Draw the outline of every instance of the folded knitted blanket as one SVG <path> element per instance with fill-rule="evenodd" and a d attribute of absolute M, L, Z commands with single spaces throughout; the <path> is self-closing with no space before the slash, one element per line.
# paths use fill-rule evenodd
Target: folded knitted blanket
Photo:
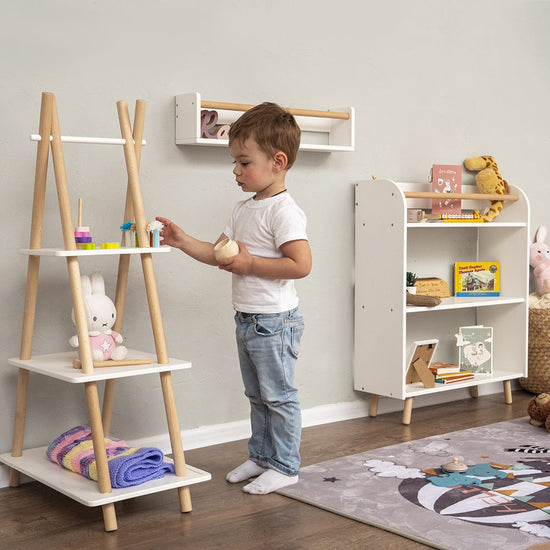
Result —
<path fill-rule="evenodd" d="M 111 484 L 112 488 L 118 488 L 134 486 L 151 480 L 161 478 L 167 473 L 175 473 L 174 464 L 164 462 L 164 455 L 160 449 L 152 447 L 129 447 L 125 441 L 105 436 L 105 445 Z M 98 480 L 97 469 L 90 428 L 86 426 L 76 426 L 57 437 L 48 447 L 46 453 L 50 460 L 72 471 L 95 481 Z"/>

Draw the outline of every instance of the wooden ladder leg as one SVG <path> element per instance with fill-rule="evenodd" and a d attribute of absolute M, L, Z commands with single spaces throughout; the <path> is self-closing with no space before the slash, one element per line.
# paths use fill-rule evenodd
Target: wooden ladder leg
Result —
<path fill-rule="evenodd" d="M 86 398 L 91 428 L 94 453 L 96 459 L 96 463 L 99 489 L 100 493 L 111 493 L 112 491 L 106 454 L 104 434 L 99 399 L 96 382 L 85 382 L 85 388 Z M 105 530 L 110 531 L 117 529 L 116 516 L 113 505 L 109 504 L 103 506 L 105 526 Z"/>
<path fill-rule="evenodd" d="M 412 410 L 413 400 L 412 396 L 405 399 L 405 400 L 403 412 L 402 423 L 408 426 L 411 422 Z"/>
<path fill-rule="evenodd" d="M 509 380 L 505 380 L 507 381 L 503 381 L 503 386 L 505 401 L 506 404 L 512 404 L 513 401 L 512 396 L 511 385 L 511 381 Z"/>
<path fill-rule="evenodd" d="M 23 449 L 24 431 L 25 420 L 28 391 L 29 371 L 20 368 L 18 374 L 18 382 L 17 389 L 16 406 L 12 452 L 12 457 L 21 457 Z M 9 477 L 9 486 L 16 487 L 20 485 L 20 472 L 11 467 Z"/>
<path fill-rule="evenodd" d="M 162 372 L 160 376 L 166 414 L 176 475 L 183 477 L 187 474 L 187 470 L 184 455 L 180 429 L 173 389 L 171 372 Z M 180 487 L 178 490 L 181 512 L 190 512 L 192 509 L 191 497 L 189 487 Z"/>
<path fill-rule="evenodd" d="M 372 394 L 370 399 L 369 408 L 369 416 L 372 417 L 376 417 L 378 408 L 379 396 L 376 394 Z"/>
<path fill-rule="evenodd" d="M 117 314 L 117 318 L 113 328 L 114 331 L 121 333 L 123 322 L 127 289 L 130 261 L 130 255 L 120 255 L 119 260 L 115 298 L 114 302 Z M 146 101 L 137 99 L 134 117 L 133 137 L 136 162 L 139 170 L 144 129 Z M 111 425 L 116 379 L 110 379 L 105 382 L 102 417 L 104 429 L 105 433 L 109 434 L 111 430 Z M 128 180 L 123 220 L 124 223 L 133 221 L 134 217 L 130 184 Z"/>
<path fill-rule="evenodd" d="M 41 249 L 41 240 L 44 212 L 48 162 L 50 147 L 49 137 L 51 132 L 53 108 L 53 96 L 49 94 L 42 94 L 39 127 L 39 132 L 42 138 L 37 147 L 30 238 L 30 249 Z M 40 261 L 40 256 L 29 256 L 28 263 L 22 333 L 20 351 L 20 359 L 30 359 L 32 354 L 32 342 L 36 308 Z M 22 456 L 26 410 L 28 394 L 29 371 L 19 368 L 14 429 L 12 448 L 12 456 L 17 457 Z M 10 468 L 10 486 L 14 487 L 20 485 L 20 475 L 18 471 Z"/>
<path fill-rule="evenodd" d="M 134 148 L 131 143 L 132 137 L 127 104 L 123 101 L 118 101 L 117 106 L 122 137 L 125 139 L 124 151 L 128 177 L 129 186 L 136 223 L 136 228 L 139 246 L 146 248 L 150 246 L 145 229 L 146 222 L 140 185 L 137 161 Z M 165 364 L 169 362 L 155 277 L 151 253 L 142 253 L 141 259 L 157 356 L 158 363 Z M 162 372 L 160 376 L 171 444 L 176 475 L 182 477 L 186 475 L 186 468 L 172 382 L 171 372 Z M 180 504 L 181 512 L 189 512 L 192 508 L 189 487 L 182 487 L 178 489 Z"/>

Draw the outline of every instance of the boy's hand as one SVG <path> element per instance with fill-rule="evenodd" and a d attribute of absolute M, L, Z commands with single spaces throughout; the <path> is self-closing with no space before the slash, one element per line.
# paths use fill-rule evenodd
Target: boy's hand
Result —
<path fill-rule="evenodd" d="M 240 275 L 246 275 L 252 273 L 252 266 L 254 259 L 242 242 L 238 241 L 239 249 L 239 253 L 235 256 L 218 260 L 218 265 L 220 269 Z"/>
<path fill-rule="evenodd" d="M 157 216 L 156 220 L 160 221 L 164 226 L 160 233 L 162 244 L 171 246 L 176 248 L 180 248 L 183 243 L 183 239 L 185 235 L 184 231 L 170 220 L 162 217 Z"/>

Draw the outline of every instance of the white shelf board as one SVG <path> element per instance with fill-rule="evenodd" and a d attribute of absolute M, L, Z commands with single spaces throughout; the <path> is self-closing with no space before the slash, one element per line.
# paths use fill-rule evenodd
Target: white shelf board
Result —
<path fill-rule="evenodd" d="M 111 493 L 100 493 L 97 483 L 64 468 L 50 461 L 46 455 L 47 446 L 32 449 L 24 450 L 21 457 L 12 457 L 10 453 L 0 454 L 0 462 L 46 485 L 86 506 L 94 507 L 171 489 L 190 485 L 210 480 L 212 475 L 187 464 L 187 476 L 181 477 L 169 474 L 160 479 L 150 481 L 130 488 L 114 488 Z M 165 457 L 166 462 L 171 462 L 170 457 Z"/>
<path fill-rule="evenodd" d="M 431 311 L 441 310 L 471 308 L 520 303 L 524 303 L 525 299 L 521 297 L 508 297 L 504 296 L 486 297 L 460 297 L 452 296 L 447 298 L 441 298 L 441 302 L 439 305 L 429 308 L 422 306 L 407 306 L 406 313 L 411 313 Z"/>
<path fill-rule="evenodd" d="M 80 249 L 74 250 L 69 250 L 58 248 L 24 249 L 20 250 L 21 254 L 37 256 L 59 256 L 63 257 L 72 256 L 91 256 L 114 255 L 153 253 L 163 253 L 170 252 L 171 247 L 165 245 L 158 247 L 123 247 L 112 249 L 106 249 L 84 250 Z"/>
<path fill-rule="evenodd" d="M 462 382 L 457 382 L 449 384 L 438 384 L 436 383 L 434 388 L 425 388 L 421 382 L 417 382 L 412 384 L 407 384 L 405 388 L 405 398 L 412 397 L 463 388 L 498 382 L 502 382 L 520 378 L 525 376 L 523 372 L 502 372 L 491 375 L 475 375 L 475 378 Z"/>
<path fill-rule="evenodd" d="M 300 151 L 329 152 L 339 152 L 354 151 L 354 147 L 350 146 L 344 146 L 324 144 L 319 144 L 301 143 L 299 147 Z M 190 139 L 180 140 L 177 144 L 190 145 L 195 145 L 215 147 L 228 147 L 228 140 L 224 139 L 191 138 Z"/>
<path fill-rule="evenodd" d="M 81 369 L 73 368 L 73 359 L 78 358 L 77 351 L 72 351 L 35 356 L 28 360 L 22 360 L 18 358 L 8 359 L 8 364 L 33 372 L 71 383 L 82 383 L 136 376 L 191 368 L 191 362 L 170 358 L 168 363 L 162 364 L 156 362 L 157 356 L 154 354 L 128 349 L 128 359 L 151 359 L 153 363 L 123 366 L 105 367 L 97 367 L 92 374 L 85 374 Z"/>
<path fill-rule="evenodd" d="M 452 229 L 461 228 L 486 228 L 525 227 L 527 223 L 523 222 L 450 222 L 446 222 L 439 221 L 435 222 L 412 222 L 406 223 L 407 229 L 416 228 L 420 229 L 421 228 L 454 228 Z"/>

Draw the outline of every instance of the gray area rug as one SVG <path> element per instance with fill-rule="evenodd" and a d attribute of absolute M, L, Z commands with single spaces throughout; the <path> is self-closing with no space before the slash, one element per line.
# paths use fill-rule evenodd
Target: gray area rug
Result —
<path fill-rule="evenodd" d="M 550 434 L 545 429 L 532 427 L 526 418 L 464 430 L 381 448 L 312 465 L 301 469 L 299 483 L 278 491 L 278 493 L 353 519 L 387 530 L 436 548 L 458 550 L 513 548 L 517 550 L 550 541 Z M 456 456 L 469 467 L 465 473 L 449 475 L 440 467 L 451 461 Z"/>

